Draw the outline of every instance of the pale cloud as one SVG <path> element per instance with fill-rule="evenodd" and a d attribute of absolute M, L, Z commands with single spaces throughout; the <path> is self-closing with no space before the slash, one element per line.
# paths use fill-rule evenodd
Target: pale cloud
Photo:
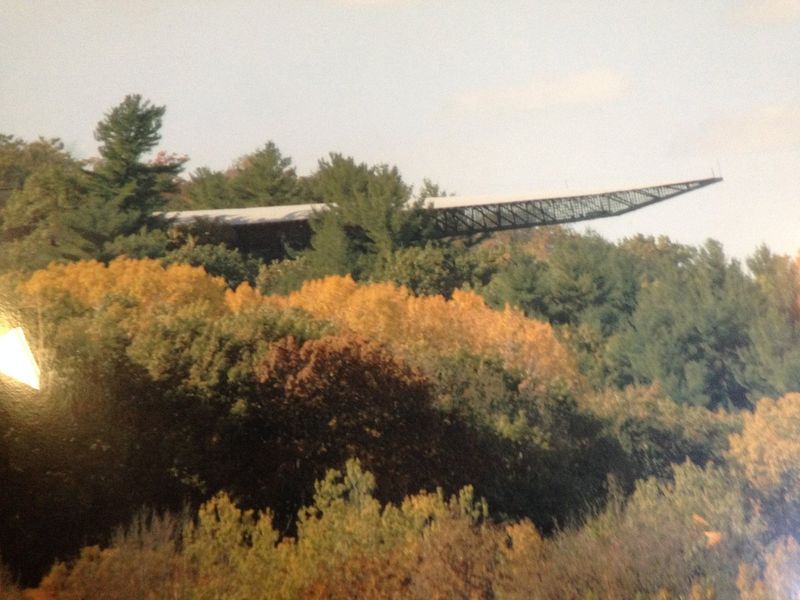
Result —
<path fill-rule="evenodd" d="M 746 113 L 724 117 L 711 124 L 699 140 L 699 145 L 702 150 L 709 152 L 723 152 L 728 151 L 738 153 L 767 152 L 784 149 L 788 150 L 800 148 L 800 103 L 785 103 L 760 107 Z"/>
<path fill-rule="evenodd" d="M 595 68 L 558 77 L 537 77 L 523 84 L 501 86 L 493 88 L 469 91 L 456 97 L 454 102 L 457 110 L 465 112 L 488 111 L 531 111 L 555 106 L 591 104 L 612 100 L 621 96 L 630 87 L 627 78 L 617 70 L 609 68 Z"/>
<path fill-rule="evenodd" d="M 746 0 L 735 7 L 732 15 L 735 21 L 746 24 L 767 25 L 773 25 L 791 22 L 800 18 L 800 0 Z"/>

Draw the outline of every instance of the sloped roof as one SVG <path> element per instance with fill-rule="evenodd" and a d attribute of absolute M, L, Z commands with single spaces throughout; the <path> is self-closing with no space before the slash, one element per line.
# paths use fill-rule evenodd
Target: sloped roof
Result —
<path fill-rule="evenodd" d="M 287 205 L 260 207 L 234 208 L 162 212 L 161 216 L 177 224 L 186 224 L 198 220 L 218 220 L 223 223 L 234 225 L 250 225 L 302 221 L 306 221 L 315 211 L 327 210 L 327 205 L 322 203 L 309 204 Z"/>

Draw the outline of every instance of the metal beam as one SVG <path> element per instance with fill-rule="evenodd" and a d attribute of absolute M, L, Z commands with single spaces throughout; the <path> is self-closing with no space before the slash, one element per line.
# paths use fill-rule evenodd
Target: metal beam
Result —
<path fill-rule="evenodd" d="M 429 198 L 431 215 L 434 224 L 433 235 L 441 238 L 454 236 L 484 234 L 500 231 L 568 223 L 620 215 L 722 181 L 721 177 L 628 189 L 568 196 L 499 198 L 495 197 L 451 197 Z M 211 221 L 226 230 L 233 243 L 249 251 L 260 253 L 271 258 L 285 258 L 285 243 L 297 249 L 309 246 L 312 233 L 308 220 L 317 212 L 329 209 L 327 204 L 301 205 L 170 212 L 162 215 L 176 224 L 187 224 Z"/>
<path fill-rule="evenodd" d="M 570 223 L 586 220 L 616 216 L 635 210 L 720 182 L 722 178 L 710 178 L 617 191 L 570 196 L 491 203 L 477 203 L 473 205 L 431 209 L 434 216 L 435 230 L 439 237 L 466 235 L 540 226 Z"/>

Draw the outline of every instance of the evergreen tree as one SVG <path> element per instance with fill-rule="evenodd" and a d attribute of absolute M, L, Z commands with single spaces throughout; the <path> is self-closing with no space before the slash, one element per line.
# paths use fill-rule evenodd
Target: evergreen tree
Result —
<path fill-rule="evenodd" d="M 0 238 L 3 244 L 3 252 L 0 256 L 0 270 L 26 270 L 44 267 L 51 261 L 80 259 L 93 256 L 96 248 L 92 242 L 91 229 L 92 218 L 88 213 L 88 180 L 79 162 L 71 157 L 58 139 L 42 139 L 28 143 L 10 136 L 0 136 Z"/>
<path fill-rule="evenodd" d="M 692 262 L 682 268 L 676 268 L 642 290 L 638 306 L 631 319 L 630 327 L 619 337 L 616 357 L 627 365 L 634 382 L 641 383 L 661 382 L 664 390 L 673 400 L 713 408 L 721 406 L 748 407 L 747 389 L 736 379 L 742 368 L 741 353 L 749 346 L 748 323 L 753 316 L 754 285 L 745 275 L 737 262 L 727 260 L 718 242 L 708 241 Z"/>
<path fill-rule="evenodd" d="M 75 260 L 92 257 L 96 249 L 91 239 L 90 220 L 86 212 L 86 178 L 79 168 L 48 166 L 38 170 L 27 178 L 22 189 L 12 193 L 4 213 L 2 232 L 4 251 L 0 257 L 0 270 L 20 269 L 24 270 L 42 268 L 52 261 L 65 260 Z"/>
<path fill-rule="evenodd" d="M 172 199 L 168 207 L 171 210 L 183 210 L 214 209 L 239 206 L 233 194 L 228 177 L 220 171 L 214 171 L 206 167 L 200 167 L 192 174 L 189 182 L 185 183 L 182 187 L 179 195 Z"/>
<path fill-rule="evenodd" d="M 132 234 L 148 224 L 153 212 L 163 207 L 165 203 L 164 193 L 173 189 L 175 184 L 174 178 L 179 173 L 186 158 L 160 153 L 150 162 L 143 162 L 144 156 L 153 149 L 160 140 L 160 131 L 166 107 L 153 105 L 139 95 L 128 95 L 121 103 L 106 114 L 95 130 L 95 137 L 100 143 L 99 150 L 100 160 L 95 163 L 93 171 L 93 191 L 97 199 L 95 206 L 98 223 L 98 234 L 107 240 L 111 240 L 118 235 Z"/>
<path fill-rule="evenodd" d="M 189 181 L 183 185 L 178 195 L 170 201 L 170 209 L 177 210 L 231 208 L 298 204 L 308 202 L 308 192 L 303 180 L 297 176 L 290 158 L 283 156 L 275 144 L 270 141 L 257 150 L 238 159 L 227 172 L 215 171 L 205 167 L 197 169 Z"/>
<path fill-rule="evenodd" d="M 490 304 L 497 308 L 501 308 L 508 305 L 520 308 L 528 317 L 547 317 L 548 307 L 546 302 L 545 279 L 548 265 L 513 244 L 510 249 L 510 256 L 506 264 L 495 274 L 490 283 L 482 293 Z"/>
<path fill-rule="evenodd" d="M 288 205 L 304 202 L 302 189 L 290 158 L 283 156 L 275 144 L 270 141 L 254 152 L 239 159 L 234 167 L 230 180 L 231 196 L 236 207 L 257 206 Z"/>
<path fill-rule="evenodd" d="M 757 291 L 755 301 L 757 308 L 749 321 L 749 334 L 752 344 L 741 350 L 743 366 L 739 379 L 750 391 L 750 398 L 753 403 L 765 395 L 774 396 L 800 390 L 800 307 L 797 302 L 800 297 L 800 274 L 797 263 L 784 256 L 774 255 L 763 245 L 747 262 L 755 279 Z"/>
<path fill-rule="evenodd" d="M 402 179 L 396 167 L 381 165 L 370 167 L 364 163 L 357 163 L 350 157 L 332 153 L 328 160 L 320 160 L 317 172 L 308 179 L 314 201 L 327 203 L 331 209 L 320 214 L 312 222 L 313 231 L 312 248 L 306 254 L 311 270 L 317 275 L 332 273 L 351 273 L 357 278 L 364 278 L 381 271 L 393 252 L 399 248 L 425 241 L 426 214 L 419 206 L 410 204 L 411 188 Z"/>
<path fill-rule="evenodd" d="M 635 307 L 638 288 L 637 266 L 631 256 L 596 234 L 563 236 L 556 241 L 548 257 L 548 267 L 543 275 L 546 292 L 544 301 L 546 314 L 554 324 L 587 325 L 607 337 L 616 330 L 621 320 L 632 313 Z"/>
<path fill-rule="evenodd" d="M 57 138 L 40 138 L 35 141 L 27 143 L 23 140 L 10 135 L 0 134 L 0 207 L 14 190 L 18 190 L 22 188 L 27 178 L 38 169 L 48 166 L 75 166 L 79 164 L 65 151 L 63 142 Z"/>

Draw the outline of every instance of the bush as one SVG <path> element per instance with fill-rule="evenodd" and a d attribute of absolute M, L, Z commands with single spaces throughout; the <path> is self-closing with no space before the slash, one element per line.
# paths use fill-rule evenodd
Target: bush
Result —
<path fill-rule="evenodd" d="M 555 538 L 547 584 L 549 591 L 543 598 L 583 598 L 588 591 L 602 598 L 633 598 L 637 593 L 656 594 L 663 590 L 674 595 L 688 595 L 695 584 L 714 589 L 720 598 L 732 598 L 736 595 L 737 566 L 740 561 L 751 561 L 757 556 L 764 525 L 747 503 L 742 483 L 728 470 L 710 466 L 704 469 L 687 462 L 673 468 L 674 482 L 662 482 L 654 478 L 640 483 L 626 505 L 617 502 L 579 529 L 564 532 Z"/>
<path fill-rule="evenodd" d="M 764 398 L 758 401 L 754 411 L 744 413 L 744 426 L 740 434 L 732 435 L 730 441 L 730 457 L 742 470 L 754 493 L 762 502 L 775 534 L 779 536 L 796 531 L 800 523 L 800 442 L 796 433 L 800 427 L 800 393 L 789 393 L 777 399 Z"/>
<path fill-rule="evenodd" d="M 741 417 L 738 413 L 721 410 L 713 411 L 700 407 L 677 404 L 662 393 L 658 387 L 638 387 L 632 386 L 622 390 L 607 390 L 601 393 L 580 395 L 578 403 L 581 409 L 604 421 L 606 434 L 618 442 L 625 454 L 632 470 L 630 474 L 631 480 L 647 478 L 653 476 L 664 478 L 672 476 L 672 465 L 689 460 L 701 467 L 709 462 L 720 464 L 724 462 L 728 446 L 728 436 L 741 430 Z"/>
<path fill-rule="evenodd" d="M 98 546 L 89 546 L 82 549 L 78 558 L 70 564 L 56 563 L 40 584 L 39 589 L 49 597 L 66 600 L 80 600 L 86 598 L 105 598 L 111 600 L 137 600 L 143 598 L 170 597 L 186 597 L 181 594 L 191 586 L 186 576 L 183 561 L 179 550 L 181 531 L 187 521 L 185 517 L 140 513 L 127 529 L 120 529 L 113 538 L 111 547 L 104 549 Z"/>

